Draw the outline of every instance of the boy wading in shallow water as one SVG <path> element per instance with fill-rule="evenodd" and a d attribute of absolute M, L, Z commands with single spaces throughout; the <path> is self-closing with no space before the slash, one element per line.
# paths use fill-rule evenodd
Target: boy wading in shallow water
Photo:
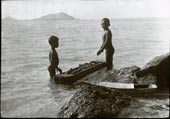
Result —
<path fill-rule="evenodd" d="M 102 38 L 103 39 L 103 43 L 97 53 L 97 55 L 100 55 L 101 51 L 102 53 L 105 48 L 106 54 L 106 60 L 107 70 L 112 70 L 113 66 L 113 63 L 112 65 L 114 51 L 115 51 L 113 46 L 112 43 L 112 33 L 110 29 L 108 27 L 110 26 L 110 22 L 108 18 L 103 18 L 101 22 L 101 25 L 104 30 Z"/>
<path fill-rule="evenodd" d="M 54 77 L 56 73 L 56 68 L 61 74 L 62 72 L 62 70 L 58 67 L 59 61 L 58 55 L 56 50 L 55 49 L 56 47 L 57 49 L 59 45 L 59 41 L 57 40 L 59 40 L 56 36 L 53 36 L 49 37 L 48 41 L 51 47 L 51 49 L 49 53 L 49 60 L 50 64 L 48 68 L 49 73 L 51 78 L 55 78 Z"/>

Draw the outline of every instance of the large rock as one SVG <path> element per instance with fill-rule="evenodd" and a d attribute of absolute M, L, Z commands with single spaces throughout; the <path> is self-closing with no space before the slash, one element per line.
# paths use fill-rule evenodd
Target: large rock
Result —
<path fill-rule="evenodd" d="M 156 83 L 158 88 L 160 89 L 165 88 L 169 88 L 169 82 L 170 78 L 169 80 L 170 76 L 169 78 L 170 72 L 170 68 L 169 70 L 170 66 L 169 67 L 170 63 L 169 65 L 170 57 L 170 53 L 167 53 L 167 54 L 160 56 L 156 57 L 145 65 L 144 68 L 143 68 L 139 71 L 136 72 L 136 75 L 139 79 L 139 77 L 143 77 L 149 74 L 151 74 L 155 76 L 156 76 Z"/>
<path fill-rule="evenodd" d="M 148 68 L 152 66 L 156 66 L 160 65 L 160 63 L 168 58 L 169 58 L 170 54 L 170 52 L 167 53 L 159 56 L 157 56 L 150 61 L 143 67 L 141 68 L 144 69 Z"/>
<path fill-rule="evenodd" d="M 134 79 L 134 77 L 132 77 L 133 73 L 136 71 L 140 70 L 140 67 L 136 66 L 132 66 L 128 67 L 125 67 L 120 69 L 119 71 L 120 72 L 116 74 L 114 73 L 116 76 L 116 78 L 117 82 L 124 83 L 133 83 Z"/>
<path fill-rule="evenodd" d="M 119 75 L 130 75 L 134 73 L 134 71 L 137 71 L 141 69 L 140 67 L 136 66 L 132 66 L 130 67 L 125 67 L 120 69 Z"/>
<path fill-rule="evenodd" d="M 131 98 L 128 96 L 122 93 L 117 90 L 109 89 L 105 87 L 97 86 L 88 84 L 84 84 L 86 85 L 81 86 L 80 90 L 78 90 L 68 103 L 63 106 L 58 114 L 58 117 L 63 118 L 94 118 L 107 117 L 105 118 L 113 117 L 111 118 L 116 117 L 116 116 L 122 109 L 123 108 L 129 105 L 130 103 Z"/>

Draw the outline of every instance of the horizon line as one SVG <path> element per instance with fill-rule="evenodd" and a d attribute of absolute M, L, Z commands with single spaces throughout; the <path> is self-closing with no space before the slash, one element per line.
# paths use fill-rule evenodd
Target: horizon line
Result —
<path fill-rule="evenodd" d="M 17 18 L 10 15 L 6 16 L 1 16 L 1 19 L 3 19 L 7 17 L 10 17 L 17 20 L 34 20 L 38 19 L 42 17 L 44 17 L 48 15 L 53 15 L 63 13 L 61 14 L 66 14 L 66 15 L 74 18 L 75 19 L 86 20 L 87 19 L 88 20 L 93 19 L 91 20 L 95 19 L 94 20 L 105 18 L 104 17 L 98 18 L 77 18 L 73 16 L 68 13 L 61 11 L 59 12 L 53 13 L 49 13 L 38 17 L 32 18 Z M 149 16 L 145 17 L 146 16 L 137 17 L 133 16 L 129 17 L 113 17 L 109 18 L 110 17 L 104 16 L 106 17 L 110 19 L 139 19 L 154 18 L 164 18 L 169 19 L 170 17 L 170 16 L 155 16 L 147 17 Z"/>
<path fill-rule="evenodd" d="M 113 20 L 116 19 L 114 20 L 119 19 L 170 19 L 170 17 L 168 16 L 166 17 L 120 17 L 108 18 Z M 10 16 L 6 16 L 2 18 L 1 16 L 1 20 L 2 20 L 9 17 L 16 20 L 22 21 L 33 20 L 37 20 L 41 17 L 44 17 L 42 16 L 36 18 L 28 19 L 20 19 Z M 101 19 L 99 18 L 88 18 L 90 19 L 86 18 L 88 19 L 80 18 L 76 18 L 72 17 L 75 19 L 57 19 L 60 20 L 101 20 L 103 17 Z M 46 14 L 48 15 L 43 15 L 46 16 L 51 14 Z"/>

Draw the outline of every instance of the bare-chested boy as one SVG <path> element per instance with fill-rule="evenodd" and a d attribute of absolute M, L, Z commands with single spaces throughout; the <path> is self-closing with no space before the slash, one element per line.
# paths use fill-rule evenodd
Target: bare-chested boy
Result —
<path fill-rule="evenodd" d="M 49 60 L 50 64 L 48 68 L 49 73 L 51 78 L 55 78 L 54 77 L 56 73 L 56 68 L 61 74 L 62 72 L 62 70 L 58 67 L 59 61 L 58 55 L 56 50 L 54 49 L 57 48 L 58 48 L 59 44 L 58 37 L 54 36 L 50 36 L 52 37 L 49 37 L 48 41 L 51 47 L 51 49 L 49 53 Z"/>
<path fill-rule="evenodd" d="M 110 29 L 109 30 L 110 22 L 108 18 L 103 18 L 101 22 L 101 25 L 104 30 L 103 37 L 102 35 L 103 43 L 98 52 L 97 51 L 97 55 L 100 55 L 101 51 L 102 53 L 105 48 L 106 54 L 106 60 L 107 70 L 111 70 L 113 67 L 113 63 L 112 65 L 114 51 L 115 51 L 113 46 L 112 43 L 112 33 Z"/>

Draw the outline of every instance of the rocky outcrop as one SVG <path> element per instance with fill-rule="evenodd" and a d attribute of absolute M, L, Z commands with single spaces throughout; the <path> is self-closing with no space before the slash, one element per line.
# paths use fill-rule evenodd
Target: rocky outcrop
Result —
<path fill-rule="evenodd" d="M 116 78 L 117 82 L 126 83 L 133 83 L 134 79 L 134 77 L 132 77 L 132 76 L 134 72 L 140 70 L 140 67 L 136 66 L 129 66 L 131 67 L 126 67 L 122 68 L 119 70 L 118 71 L 117 75 L 116 73 L 117 77 Z"/>
<path fill-rule="evenodd" d="M 156 83 L 159 89 L 164 88 L 169 88 L 169 72 L 170 74 L 169 67 L 170 53 L 166 54 L 155 58 L 149 62 L 142 68 L 135 66 L 128 67 L 122 68 L 119 70 L 115 70 L 110 72 L 106 72 L 104 68 L 89 75 L 80 80 L 81 81 L 75 85 L 80 84 L 81 84 L 78 91 L 75 94 L 70 100 L 69 102 L 62 107 L 60 112 L 58 113 L 58 117 L 65 118 L 99 118 L 103 117 L 110 118 L 119 117 L 122 115 L 119 115 L 122 110 L 127 109 L 127 105 L 132 105 L 131 101 L 131 97 L 124 94 L 130 94 L 123 91 L 114 89 L 112 89 L 100 86 L 96 86 L 97 83 L 101 81 L 115 82 L 128 83 L 132 83 L 136 80 L 138 85 L 139 84 L 151 84 Z M 135 97 L 136 96 L 136 92 L 132 92 L 134 96 Z M 154 94 L 152 94 L 151 97 L 154 97 Z M 84 81 L 89 83 L 83 83 Z M 141 94 L 143 95 L 143 91 Z M 148 95 L 145 96 L 148 97 Z M 134 76 L 136 75 L 137 77 Z M 87 84 L 90 83 L 92 84 Z M 91 85 L 94 84 L 96 85 Z M 146 94 L 148 93 L 147 91 Z"/>
<path fill-rule="evenodd" d="M 156 66 L 160 65 L 160 63 L 170 57 L 170 52 L 159 56 L 157 56 L 150 61 L 142 68 L 140 69 L 145 69 L 151 67 L 152 66 Z"/>
<path fill-rule="evenodd" d="M 130 103 L 131 98 L 128 96 L 122 93 L 117 90 L 110 89 L 105 87 L 97 86 L 85 83 L 81 86 L 80 90 L 78 90 L 69 102 L 62 107 L 60 112 L 58 113 L 58 117 L 63 118 L 95 118 L 106 117 L 106 118 L 113 117 L 111 118 L 116 117 L 116 116 L 122 109 L 123 108 L 129 105 Z"/>
<path fill-rule="evenodd" d="M 135 73 L 137 77 L 138 78 L 150 75 L 153 74 L 151 75 L 156 76 L 156 83 L 158 88 L 161 89 L 169 88 L 170 85 L 169 84 L 170 76 L 169 78 L 170 72 L 170 63 L 169 65 L 170 57 L 170 53 L 167 53 L 167 54 L 160 56 L 156 57 L 145 65 L 144 68 L 143 68 Z"/>
<path fill-rule="evenodd" d="M 134 73 L 136 71 L 140 70 L 141 68 L 137 66 L 132 66 L 130 67 L 125 67 L 120 69 L 119 74 L 120 75 L 130 75 Z"/>

